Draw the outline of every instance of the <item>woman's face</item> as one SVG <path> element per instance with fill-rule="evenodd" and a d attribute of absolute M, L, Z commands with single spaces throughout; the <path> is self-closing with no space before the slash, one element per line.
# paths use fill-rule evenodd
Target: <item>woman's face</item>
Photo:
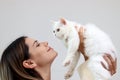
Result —
<path fill-rule="evenodd" d="M 25 42 L 28 46 L 29 47 L 30 59 L 34 60 L 36 64 L 40 66 L 44 66 L 48 64 L 51 64 L 57 55 L 56 51 L 54 51 L 54 49 L 49 46 L 48 43 L 49 42 L 40 42 L 31 38 L 27 38 L 26 37 Z"/>

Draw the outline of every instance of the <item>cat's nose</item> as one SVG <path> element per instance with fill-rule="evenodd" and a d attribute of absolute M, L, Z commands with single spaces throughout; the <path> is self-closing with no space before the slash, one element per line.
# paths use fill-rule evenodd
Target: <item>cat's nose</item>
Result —
<path fill-rule="evenodd" d="M 58 28 L 57 31 L 58 32 L 61 30 Z"/>

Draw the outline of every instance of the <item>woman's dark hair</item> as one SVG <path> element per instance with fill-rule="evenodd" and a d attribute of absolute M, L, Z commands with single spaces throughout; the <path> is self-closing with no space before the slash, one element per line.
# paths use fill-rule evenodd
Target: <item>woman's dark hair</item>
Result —
<path fill-rule="evenodd" d="M 11 43 L 4 51 L 1 58 L 0 65 L 0 78 L 1 78 L 0 80 L 43 80 L 41 76 L 36 73 L 38 72 L 36 72 L 32 69 L 28 69 L 23 67 L 23 61 L 29 59 L 30 55 L 29 54 L 29 49 L 27 45 L 25 43 L 25 39 L 28 37 L 24 36 L 21 36 L 23 37 L 20 37 Z"/>

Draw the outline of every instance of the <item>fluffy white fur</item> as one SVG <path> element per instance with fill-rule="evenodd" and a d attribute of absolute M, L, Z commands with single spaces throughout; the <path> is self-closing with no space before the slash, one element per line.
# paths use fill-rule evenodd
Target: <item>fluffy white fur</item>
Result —
<path fill-rule="evenodd" d="M 85 52 L 89 59 L 83 63 L 78 67 L 78 71 L 80 75 L 81 80 L 108 80 L 111 76 L 111 75 L 108 70 L 106 70 L 101 64 L 101 60 L 104 63 L 107 68 L 108 68 L 108 64 L 106 62 L 103 58 L 103 55 L 106 53 L 110 54 L 115 60 L 116 56 L 116 51 L 114 45 L 113 45 L 111 40 L 107 34 L 94 25 L 92 24 L 88 24 L 84 25 L 85 30 L 86 28 L 84 35 L 83 35 L 86 39 L 84 40 Z M 54 22 L 53 27 L 53 31 L 56 37 L 62 40 L 65 45 L 66 46 L 68 50 L 67 51 L 67 55 L 63 63 L 64 66 L 68 66 L 69 65 L 67 73 L 65 75 L 65 79 L 67 79 L 71 77 L 78 62 L 80 54 L 80 52 L 78 52 L 78 49 L 80 42 L 79 36 L 77 30 L 76 31 L 75 26 L 79 27 L 80 29 L 81 25 L 82 24 L 75 23 L 77 22 L 69 21 L 64 19 L 60 19 L 59 21 Z"/>

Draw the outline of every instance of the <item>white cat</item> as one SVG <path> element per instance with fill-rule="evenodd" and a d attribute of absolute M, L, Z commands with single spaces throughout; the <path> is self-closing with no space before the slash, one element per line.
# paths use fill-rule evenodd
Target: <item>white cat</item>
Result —
<path fill-rule="evenodd" d="M 110 72 L 104 68 L 101 64 L 101 60 L 107 67 L 108 69 L 108 64 L 106 62 L 103 58 L 103 56 L 105 53 L 110 54 L 113 58 L 114 60 L 116 57 L 116 51 L 114 45 L 113 45 L 111 40 L 106 33 L 105 33 L 97 27 L 95 25 L 91 24 L 86 24 L 84 27 L 82 25 L 72 21 L 69 21 L 63 18 L 58 21 L 54 22 L 53 27 L 53 32 L 57 38 L 61 39 L 67 48 L 67 55 L 63 63 L 64 66 L 68 66 L 69 65 L 67 73 L 65 75 L 65 79 L 67 79 L 71 77 L 78 62 L 80 56 L 80 52 L 78 52 L 78 49 L 80 42 L 79 36 L 77 31 L 75 27 L 77 26 L 79 28 L 83 27 L 85 29 L 85 31 L 83 35 L 85 38 L 84 42 L 85 52 L 89 59 L 83 63 L 79 66 L 78 71 L 80 75 L 81 80 L 108 80 L 111 76 Z"/>

